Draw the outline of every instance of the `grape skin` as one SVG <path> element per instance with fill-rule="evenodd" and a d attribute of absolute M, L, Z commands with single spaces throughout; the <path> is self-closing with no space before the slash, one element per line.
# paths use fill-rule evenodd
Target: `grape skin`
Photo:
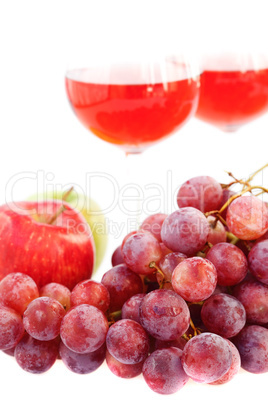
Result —
<path fill-rule="evenodd" d="M 162 256 L 162 251 L 159 243 L 155 236 L 151 232 L 143 230 L 139 230 L 138 232 L 130 236 L 125 242 L 122 248 L 122 254 L 125 262 L 128 267 L 134 272 L 138 274 L 145 275 L 149 274 L 153 271 L 149 264 L 152 262 L 158 263 Z"/>
<path fill-rule="evenodd" d="M 208 299 L 204 303 L 202 307 L 201 314 L 202 320 L 207 329 L 211 332 L 218 334 L 225 338 L 230 338 L 238 334 L 243 327 L 245 326 L 246 322 L 246 312 L 244 307 L 242 303 L 234 297 L 230 295 L 222 293 L 218 293 L 220 294 L 213 295 Z"/>
<path fill-rule="evenodd" d="M 0 296 L 1 304 L 5 306 L 9 307 L 13 309 L 22 315 L 30 302 L 39 296 L 39 291 L 37 286 L 33 279 L 27 275 L 22 273 L 17 272 L 15 273 L 11 273 L 7 275 L 1 280 L 0 285 Z"/>
<path fill-rule="evenodd" d="M 121 249 L 121 245 L 117 247 L 114 251 L 111 258 L 111 262 L 113 267 L 118 265 L 124 263 L 124 259 L 123 258 Z"/>
<path fill-rule="evenodd" d="M 40 289 L 39 294 L 40 297 L 45 296 L 50 297 L 60 302 L 63 306 L 66 312 L 70 309 L 70 299 L 71 291 L 65 286 L 61 284 L 53 282 L 52 282 L 45 285 Z"/>
<path fill-rule="evenodd" d="M 213 385 L 217 385 L 224 384 L 230 381 L 239 372 L 241 365 L 241 360 L 239 352 L 235 345 L 229 340 L 227 340 L 228 343 L 230 347 L 232 354 L 232 363 L 230 369 L 221 377 L 217 380 L 209 384 Z"/>
<path fill-rule="evenodd" d="M 259 282 L 254 278 L 250 278 L 237 285 L 233 289 L 233 294 L 243 305 L 245 309 L 247 318 L 247 322 L 253 324 L 268 324 L 268 286 L 264 285 L 263 283 Z"/>
<path fill-rule="evenodd" d="M 142 293 L 134 295 L 125 302 L 122 308 L 122 319 L 131 319 L 139 323 L 140 323 L 140 318 L 139 311 L 141 302 L 145 295 L 145 293 Z"/>
<path fill-rule="evenodd" d="M 205 213 L 206 212 L 217 210 L 219 209 L 222 202 L 223 192 L 221 185 L 213 178 L 209 176 L 198 176 L 192 178 L 181 185 L 177 195 L 177 203 L 180 208 L 187 207 L 193 207 Z"/>
<path fill-rule="evenodd" d="M 249 269 L 254 276 L 258 280 L 266 285 L 268 285 L 268 240 L 264 240 L 260 242 L 259 242 L 253 246 L 248 255 Z"/>
<path fill-rule="evenodd" d="M 154 348 L 155 350 L 172 347 L 175 347 L 181 350 L 182 351 L 187 341 L 185 338 L 181 337 L 180 337 L 175 340 L 169 341 L 165 341 L 157 339 L 155 339 Z"/>
<path fill-rule="evenodd" d="M 24 335 L 24 329 L 22 320 L 21 315 L 14 310 L 10 308 L 1 306 L 0 309 L 0 350 L 8 350 L 14 348 Z"/>
<path fill-rule="evenodd" d="M 39 374 L 48 371 L 52 367 L 56 360 L 58 356 L 58 340 L 44 341 L 40 341 L 33 338 L 26 333 L 21 340 L 16 346 L 14 355 L 17 362 L 22 369 L 28 372 L 35 374 Z"/>
<path fill-rule="evenodd" d="M 262 236 L 268 229 L 268 209 L 265 203 L 255 196 L 242 196 L 244 197 L 239 197 L 232 201 L 228 208 L 227 213 L 226 219 L 227 225 L 230 231 L 236 236 L 240 239 L 245 240 L 254 240 Z"/>
<path fill-rule="evenodd" d="M 163 289 L 169 289 L 173 290 L 172 283 L 171 285 L 171 280 L 172 274 L 175 268 L 179 263 L 187 258 L 188 257 L 184 254 L 178 252 L 174 252 L 168 254 L 161 259 L 159 263 L 159 267 L 163 275 L 162 275 L 158 272 L 156 273 L 156 277 L 159 284 L 160 286 L 161 284 Z"/>
<path fill-rule="evenodd" d="M 44 296 L 36 299 L 31 302 L 28 306 L 24 313 L 23 320 L 23 324 L 25 329 L 32 337 L 41 341 L 48 341 L 56 338 L 60 334 L 60 330 L 61 322 L 65 314 L 65 310 L 61 303 L 56 300 L 49 297 Z"/>
<path fill-rule="evenodd" d="M 211 296 L 215 289 L 217 284 L 217 273 L 216 269 L 212 263 L 205 258 L 197 257 L 191 257 L 193 258 L 188 258 L 180 263 L 178 265 L 174 270 L 172 276 L 172 284 L 174 291 L 180 295 L 183 299 L 189 302 L 199 302 L 204 300 Z"/>
<path fill-rule="evenodd" d="M 248 264 L 247 259 L 243 252 L 236 246 L 230 243 L 218 243 L 211 248 L 207 254 L 206 258 L 213 263 L 217 271 L 217 279 L 218 285 L 223 286 L 233 286 L 237 284 L 242 281 L 245 277 L 247 273 L 248 269 Z"/>
<path fill-rule="evenodd" d="M 229 345 L 227 341 L 219 335 L 207 332 L 208 333 L 203 333 L 190 339 L 183 349 L 182 358 L 182 365 L 187 375 L 197 382 L 204 383 L 210 383 L 219 379 L 230 369 L 232 362 L 232 353 Z"/>
<path fill-rule="evenodd" d="M 226 242 L 227 238 L 227 236 L 225 228 L 221 222 L 220 220 L 216 220 L 216 218 L 211 215 L 207 217 L 207 220 L 209 224 L 209 232 L 207 240 L 210 244 L 214 245 L 218 243 L 225 242 Z M 216 224 L 215 226 L 215 220 Z"/>
<path fill-rule="evenodd" d="M 142 373 L 145 380 L 148 386 L 155 392 L 162 394 L 172 394 L 178 391 L 187 383 L 189 378 L 183 369 L 180 358 L 182 353 L 180 349 L 173 347 L 168 348 L 156 350 L 145 360 L 143 367 Z"/>
<path fill-rule="evenodd" d="M 86 304 L 82 304 L 71 309 L 67 312 L 61 323 L 60 335 L 63 342 L 68 348 L 77 353 L 88 353 L 93 352 L 98 349 L 104 344 L 108 330 L 108 322 L 103 312 L 97 308 Z"/>
<path fill-rule="evenodd" d="M 190 207 L 185 207 L 168 215 L 168 216 L 163 223 L 161 233 L 162 242 L 166 245 L 166 247 L 173 251 L 180 252 L 188 256 L 192 256 L 203 249 L 207 241 L 209 230 L 209 225 L 205 215 L 197 209 Z"/>
<path fill-rule="evenodd" d="M 241 367 L 246 370 L 252 373 L 264 373 L 268 372 L 268 329 L 257 325 L 249 325 L 242 329 L 242 331 L 234 338 L 232 340 L 238 349 L 240 354 L 241 360 Z"/>
<path fill-rule="evenodd" d="M 224 188 L 223 191 L 222 202 L 219 209 L 224 206 L 224 205 L 231 197 L 235 195 L 235 194 L 236 193 L 228 188 Z M 228 207 L 224 209 L 221 214 L 222 218 L 226 221 L 226 216 L 228 208 Z"/>
<path fill-rule="evenodd" d="M 163 222 L 167 216 L 167 214 L 159 213 L 148 216 L 144 221 L 143 221 L 140 227 L 140 229 L 146 230 L 151 232 L 157 239 L 160 243 L 161 241 L 161 229 Z"/>
<path fill-rule="evenodd" d="M 115 375 L 119 377 L 127 379 L 128 378 L 133 378 L 141 374 L 142 373 L 143 361 L 139 363 L 133 364 L 125 364 L 115 359 L 107 350 L 106 353 L 106 362 L 108 367 L 114 375 Z"/>
<path fill-rule="evenodd" d="M 73 307 L 82 304 L 87 304 L 92 305 L 98 308 L 105 313 L 108 309 L 110 304 L 110 295 L 108 290 L 103 284 L 90 279 L 78 283 L 73 289 L 70 297 L 71 307 Z"/>
<path fill-rule="evenodd" d="M 183 298 L 171 290 L 161 289 L 157 289 L 147 294 L 143 299 L 140 306 L 140 321 L 142 325 L 151 335 L 157 339 L 168 341 L 176 339 L 184 334 L 188 329 L 190 321 L 190 317 L 189 308 Z"/>
<path fill-rule="evenodd" d="M 149 352 L 149 340 L 148 336 L 146 332 L 140 324 L 135 321 L 128 319 L 121 319 L 113 324 L 109 329 L 107 334 L 106 341 L 107 349 L 112 356 L 117 360 L 122 363 L 127 364 L 136 364 L 144 361 L 147 356 Z"/>
<path fill-rule="evenodd" d="M 105 286 L 108 291 L 110 295 L 110 299 L 109 312 L 120 311 L 124 303 L 132 296 L 139 293 L 143 293 L 143 283 L 139 275 L 134 272 L 130 269 L 124 264 L 119 265 L 114 267 L 109 270 L 102 276 L 101 283 Z"/>
<path fill-rule="evenodd" d="M 66 346 L 62 341 L 59 348 L 59 352 L 61 359 L 67 368 L 71 371 L 78 374 L 88 374 L 93 372 L 99 368 L 105 359 L 106 347 L 105 343 L 98 349 L 92 352 L 88 353 L 82 353 L 84 354 L 74 352 L 68 348 Z"/>

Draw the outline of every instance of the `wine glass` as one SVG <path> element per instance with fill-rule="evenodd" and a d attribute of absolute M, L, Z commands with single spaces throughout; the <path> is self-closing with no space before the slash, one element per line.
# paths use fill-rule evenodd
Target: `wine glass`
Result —
<path fill-rule="evenodd" d="M 241 52 L 225 51 L 211 53 L 203 56 L 203 60 L 202 64 L 203 72 L 201 77 L 200 96 L 196 116 L 200 120 L 213 125 L 224 131 L 229 132 L 237 131 L 242 126 L 260 117 L 268 111 L 268 57 L 264 53 L 245 51 Z"/>
<path fill-rule="evenodd" d="M 141 161 L 137 159 L 137 154 L 141 154 L 149 147 L 179 130 L 195 112 L 198 103 L 200 79 L 200 73 L 198 64 L 190 54 L 175 51 L 168 54 L 150 51 L 142 52 L 141 48 L 133 54 L 125 52 L 112 56 L 90 58 L 84 62 L 80 62 L 76 59 L 66 72 L 65 81 L 67 95 L 72 109 L 79 120 L 89 131 L 102 140 L 122 149 L 127 156 L 127 181 L 136 184 L 138 170 L 142 171 Z M 140 216 L 141 212 L 140 204 L 135 201 L 132 215 Z"/>
<path fill-rule="evenodd" d="M 141 60 L 137 62 L 132 61 L 115 63 L 108 60 L 103 64 L 91 64 L 70 69 L 66 73 L 65 79 L 67 95 L 73 110 L 80 121 L 85 126 L 94 134 L 101 139 L 122 148 L 128 154 L 142 153 L 146 148 L 175 132 L 190 118 L 196 109 L 199 91 L 199 74 L 194 66 L 182 55 L 176 55 L 161 59 Z"/>

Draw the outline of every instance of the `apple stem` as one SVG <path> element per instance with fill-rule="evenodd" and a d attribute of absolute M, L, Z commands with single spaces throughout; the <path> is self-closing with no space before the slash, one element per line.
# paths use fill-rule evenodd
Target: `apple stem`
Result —
<path fill-rule="evenodd" d="M 66 208 L 64 205 L 61 205 L 56 211 L 46 222 L 48 224 L 53 225 L 58 217 L 61 215 Z M 71 192 L 75 189 L 74 188 L 73 186 L 63 194 L 62 199 L 64 201 L 66 201 Z"/>
<path fill-rule="evenodd" d="M 69 196 L 74 189 L 73 185 L 72 187 L 63 194 L 62 199 L 63 201 L 67 201 L 68 196 Z"/>
<path fill-rule="evenodd" d="M 61 205 L 56 211 L 48 220 L 46 223 L 51 225 L 55 223 L 56 220 L 62 213 L 66 208 L 64 205 Z"/>

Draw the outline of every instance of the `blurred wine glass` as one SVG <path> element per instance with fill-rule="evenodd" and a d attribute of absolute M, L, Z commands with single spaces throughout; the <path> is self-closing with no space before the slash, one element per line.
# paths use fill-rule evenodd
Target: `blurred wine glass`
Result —
<path fill-rule="evenodd" d="M 265 114 L 268 110 L 268 57 L 264 53 L 240 51 L 233 52 L 223 51 L 203 55 L 202 66 L 203 72 L 201 76 L 200 96 L 196 116 L 198 119 L 215 126 L 224 131 L 231 132 L 238 130 L 242 126 L 256 119 Z"/>

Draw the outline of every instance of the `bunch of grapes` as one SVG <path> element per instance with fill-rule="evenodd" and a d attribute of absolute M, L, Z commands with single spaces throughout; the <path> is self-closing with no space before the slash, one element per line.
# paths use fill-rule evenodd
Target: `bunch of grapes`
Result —
<path fill-rule="evenodd" d="M 40 373 L 48 370 L 59 357 L 70 371 L 81 374 L 89 373 L 97 369 L 105 360 L 109 369 L 116 375 L 123 378 L 130 378 L 141 375 L 152 390 L 162 394 L 172 394 L 182 388 L 190 378 L 196 382 L 212 384 L 222 384 L 231 380 L 242 368 L 253 373 L 268 373 L 268 206 L 260 197 L 268 189 L 250 184 L 255 174 L 246 181 L 238 180 L 230 174 L 232 181 L 228 184 L 221 184 L 211 177 L 201 176 L 190 179 L 180 187 L 177 198 L 178 209 L 169 215 L 162 213 L 152 215 L 146 218 L 139 229 L 127 234 L 112 256 L 112 268 L 105 273 L 100 282 L 89 279 L 77 284 L 71 291 L 60 284 L 51 283 L 39 289 L 29 276 L 19 273 L 8 274 L 0 283 L 0 350 L 13 355 L 23 369 L 32 373 Z M 233 192 L 233 186 L 241 186 L 240 191 Z"/>

